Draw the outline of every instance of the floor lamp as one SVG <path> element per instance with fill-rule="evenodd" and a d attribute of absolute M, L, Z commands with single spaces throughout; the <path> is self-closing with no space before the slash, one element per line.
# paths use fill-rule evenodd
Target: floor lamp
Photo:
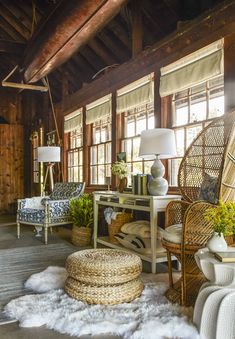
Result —
<path fill-rule="evenodd" d="M 48 176 L 49 173 L 50 188 L 52 192 L 54 186 L 53 171 L 53 167 L 55 163 L 56 162 L 60 162 L 60 147 L 56 146 L 41 146 L 43 147 L 38 147 L 38 162 L 42 162 L 47 164 L 46 172 L 43 187 L 43 193 L 45 192 L 45 188 Z"/>

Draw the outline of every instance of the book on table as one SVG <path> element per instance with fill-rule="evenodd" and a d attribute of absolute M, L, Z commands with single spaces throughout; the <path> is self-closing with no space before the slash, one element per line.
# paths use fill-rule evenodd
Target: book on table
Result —
<path fill-rule="evenodd" d="M 235 263 L 235 251 L 231 252 L 227 251 L 228 252 L 216 252 L 214 253 L 216 258 L 220 261 L 223 262 L 231 263 Z"/>

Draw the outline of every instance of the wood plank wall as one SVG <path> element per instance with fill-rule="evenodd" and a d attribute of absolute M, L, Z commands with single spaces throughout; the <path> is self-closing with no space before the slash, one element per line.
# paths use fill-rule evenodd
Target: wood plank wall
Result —
<path fill-rule="evenodd" d="M 0 214 L 12 212 L 14 211 L 17 198 L 21 198 L 24 196 L 23 187 L 23 126 L 21 125 L 0 124 Z"/>

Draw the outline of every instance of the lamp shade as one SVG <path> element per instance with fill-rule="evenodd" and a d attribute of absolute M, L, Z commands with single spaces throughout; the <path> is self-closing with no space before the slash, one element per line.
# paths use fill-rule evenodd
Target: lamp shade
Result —
<path fill-rule="evenodd" d="M 159 128 L 155 129 L 146 130 L 141 132 L 141 139 L 139 152 L 139 156 L 146 160 L 150 160 L 155 159 L 157 154 L 159 159 L 165 159 L 170 158 L 176 156 L 176 150 L 175 135 L 173 130 L 164 128 Z"/>
<path fill-rule="evenodd" d="M 60 147 L 56 146 L 41 146 L 43 147 L 38 147 L 38 162 L 52 162 L 50 163 L 56 162 L 60 162 Z"/>

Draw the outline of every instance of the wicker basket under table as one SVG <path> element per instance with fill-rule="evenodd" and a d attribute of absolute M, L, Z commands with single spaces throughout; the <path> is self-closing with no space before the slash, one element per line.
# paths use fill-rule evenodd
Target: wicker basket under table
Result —
<path fill-rule="evenodd" d="M 120 232 L 122 226 L 126 223 L 128 223 L 132 221 L 133 219 L 133 217 L 131 213 L 123 212 L 119 214 L 117 214 L 115 221 L 113 218 L 110 224 L 108 225 L 108 229 L 109 237 L 110 241 L 114 243 L 118 243 L 117 239 L 113 236 L 116 236 L 114 235 Z"/>
<path fill-rule="evenodd" d="M 65 286 L 65 291 L 73 298 L 92 304 L 116 304 L 131 301 L 140 295 L 143 289 L 143 284 L 139 278 L 142 268 L 142 264 L 139 257 L 126 251 L 113 249 L 91 249 L 87 250 L 76 252 L 69 256 L 66 261 L 66 268 L 69 276 L 66 281 Z"/>

